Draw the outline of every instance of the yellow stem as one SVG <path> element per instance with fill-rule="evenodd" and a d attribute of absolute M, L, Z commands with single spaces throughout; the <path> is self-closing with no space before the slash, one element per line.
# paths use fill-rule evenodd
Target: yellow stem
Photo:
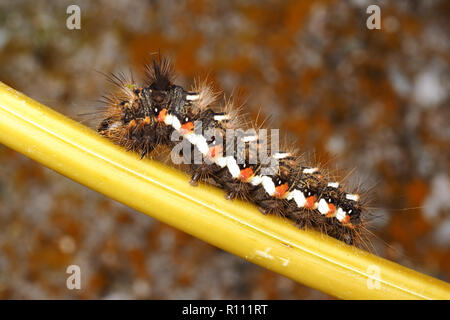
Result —
<path fill-rule="evenodd" d="M 251 205 L 240 201 L 229 201 L 225 199 L 222 191 L 210 186 L 202 185 L 193 188 L 188 182 L 190 178 L 185 174 L 155 161 L 139 160 L 139 156 L 125 151 L 86 127 L 25 96 L 0 82 L 0 142 L 58 172 L 109 197 L 218 247 L 301 283 L 334 296 L 347 299 L 450 299 L 450 285 L 446 283 L 368 253 L 316 232 L 299 230 L 283 219 L 272 216 L 264 216 Z"/>

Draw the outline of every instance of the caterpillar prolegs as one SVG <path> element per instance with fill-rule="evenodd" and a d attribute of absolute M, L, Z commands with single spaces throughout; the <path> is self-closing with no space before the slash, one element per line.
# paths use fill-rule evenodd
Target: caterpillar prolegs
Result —
<path fill-rule="evenodd" d="M 359 244 L 365 225 L 365 214 L 359 195 L 346 191 L 339 183 L 332 180 L 324 174 L 317 167 L 309 166 L 293 151 L 278 149 L 273 137 L 252 127 L 246 128 L 231 100 L 220 107 L 216 100 L 218 96 L 206 82 L 196 84 L 190 91 L 173 83 L 174 78 L 171 64 L 168 59 L 160 58 L 147 67 L 147 79 L 144 85 L 140 86 L 119 76 L 111 76 L 112 81 L 121 89 L 116 93 L 108 97 L 103 119 L 97 129 L 100 134 L 131 151 L 139 153 L 142 158 L 150 155 L 157 146 L 165 146 L 172 149 L 172 160 L 178 152 L 182 159 L 190 158 L 189 170 L 192 175 L 191 183 L 195 185 L 198 181 L 205 181 L 220 187 L 226 191 L 227 198 L 243 198 L 257 205 L 264 214 L 278 214 L 292 221 L 300 228 L 313 228 L 349 244 Z M 188 153 L 185 149 L 174 152 L 180 137 L 189 145 Z M 192 161 L 197 156 L 200 155 L 200 161 Z"/>

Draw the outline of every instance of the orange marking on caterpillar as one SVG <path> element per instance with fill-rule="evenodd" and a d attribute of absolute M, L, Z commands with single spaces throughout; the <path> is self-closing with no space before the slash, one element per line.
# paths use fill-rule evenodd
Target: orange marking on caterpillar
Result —
<path fill-rule="evenodd" d="M 159 112 L 159 113 L 157 117 L 157 121 L 160 122 L 164 122 L 167 115 L 167 109 L 165 108 L 163 109 Z"/>
<path fill-rule="evenodd" d="M 241 169 L 239 179 L 245 182 L 246 181 L 251 178 L 254 174 L 252 168 L 247 168 L 242 170 Z"/>
<path fill-rule="evenodd" d="M 311 209 L 313 209 L 315 205 L 315 203 L 317 199 L 315 195 L 314 195 L 312 196 L 311 196 L 307 198 L 306 197 L 306 202 L 304 206 L 304 208 Z"/>
<path fill-rule="evenodd" d="M 151 121 L 150 117 L 147 117 L 143 120 L 144 124 L 150 124 L 151 122 Z"/>
<path fill-rule="evenodd" d="M 326 215 L 327 218 L 334 217 L 336 212 L 336 207 L 333 203 L 329 203 L 328 205 L 329 211 Z"/>
<path fill-rule="evenodd" d="M 187 134 L 192 132 L 194 128 L 194 123 L 192 122 L 186 122 L 188 123 L 183 124 L 180 129 L 181 134 Z"/>
<path fill-rule="evenodd" d="M 289 188 L 287 183 L 280 185 L 275 188 L 275 192 L 273 196 L 277 198 L 282 198 L 286 193 L 288 189 Z"/>
<path fill-rule="evenodd" d="M 346 215 L 341 222 L 344 226 L 351 228 L 354 228 L 353 224 L 350 221 L 350 217 L 347 213 Z"/>

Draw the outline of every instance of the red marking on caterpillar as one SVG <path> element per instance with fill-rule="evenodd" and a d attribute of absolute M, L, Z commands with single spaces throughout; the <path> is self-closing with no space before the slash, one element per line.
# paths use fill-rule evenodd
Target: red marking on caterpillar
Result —
<path fill-rule="evenodd" d="M 263 213 L 278 214 L 292 221 L 300 228 L 313 228 L 349 244 L 362 244 L 366 222 L 366 212 L 357 194 L 346 192 L 340 183 L 333 181 L 317 167 L 307 166 L 295 152 L 280 151 L 262 139 L 267 136 L 257 133 L 228 136 L 228 132 L 233 129 L 242 129 L 242 120 L 230 100 L 223 108 L 216 103 L 217 96 L 205 82 L 197 84 L 189 91 L 173 83 L 172 67 L 167 59 L 160 58 L 147 67 L 147 78 L 142 88 L 122 77 L 113 76 L 113 80 L 119 87 L 119 92 L 108 98 L 103 118 L 97 129 L 100 134 L 131 151 L 139 153 L 142 157 L 151 155 L 153 150 L 160 145 L 172 148 L 177 144 L 172 139 L 172 134 L 177 133 L 189 141 L 191 155 L 197 152 L 203 157 L 200 163 L 190 163 L 189 170 L 192 175 L 191 183 L 195 185 L 198 181 L 210 182 L 226 191 L 228 199 L 239 198 L 245 199 L 258 206 Z M 260 152 L 267 146 L 270 156 L 270 164 L 264 162 L 250 151 L 253 142 L 256 151 Z M 229 143 L 233 145 L 241 145 L 241 160 L 236 152 L 229 154 L 226 147 Z M 273 173 L 268 174 L 266 169 L 271 169 L 273 160 L 277 165 Z M 195 125 L 201 121 L 203 131 L 197 132 Z M 206 134 L 207 130 L 214 135 Z"/>

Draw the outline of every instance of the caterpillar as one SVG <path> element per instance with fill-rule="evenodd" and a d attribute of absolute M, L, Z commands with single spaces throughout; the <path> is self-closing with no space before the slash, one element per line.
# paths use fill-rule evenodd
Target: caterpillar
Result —
<path fill-rule="evenodd" d="M 367 214 L 360 196 L 354 192 L 347 192 L 342 184 L 334 180 L 317 167 L 308 165 L 296 151 L 289 151 L 287 147 L 278 148 L 276 138 L 267 137 L 267 132 L 260 133 L 255 126 L 249 126 L 239 115 L 240 110 L 235 107 L 232 98 L 222 104 L 217 103 L 218 95 L 206 81 L 195 83 L 191 90 L 186 90 L 173 82 L 175 77 L 170 59 L 159 57 L 146 66 L 146 79 L 141 87 L 132 79 L 128 79 L 123 75 L 111 75 L 110 80 L 119 87 L 118 91 L 106 97 L 106 103 L 97 128 L 98 133 L 130 151 L 138 153 L 142 158 L 151 157 L 156 147 L 162 146 L 172 149 L 172 155 L 177 154 L 183 159 L 190 158 L 187 169 L 191 176 L 191 184 L 195 186 L 199 181 L 210 183 L 224 189 L 228 199 L 241 198 L 255 204 L 263 214 L 276 214 L 290 220 L 301 229 L 312 228 L 351 245 L 359 246 L 363 242 L 367 221 Z M 187 152 L 173 152 L 180 143 L 173 136 L 178 136 L 189 147 Z M 201 161 L 191 162 L 197 155 L 201 155 Z M 239 134 L 227 134 L 238 130 Z M 238 148 L 229 147 L 238 145 Z"/>

